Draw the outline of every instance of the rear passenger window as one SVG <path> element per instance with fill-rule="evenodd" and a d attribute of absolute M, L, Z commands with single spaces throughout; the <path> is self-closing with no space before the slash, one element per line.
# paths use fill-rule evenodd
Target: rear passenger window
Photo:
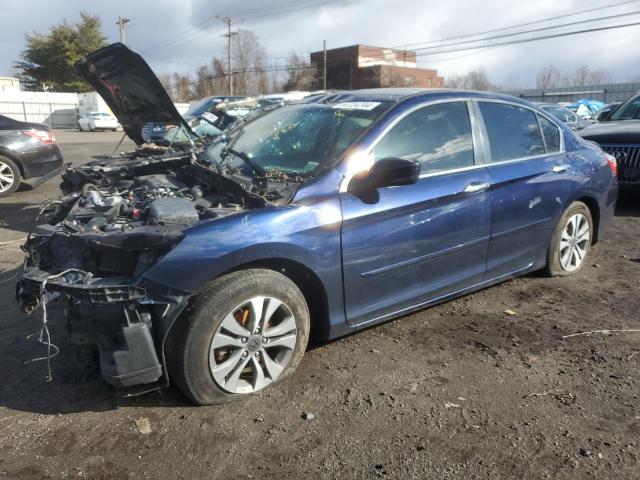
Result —
<path fill-rule="evenodd" d="M 560 133 L 558 127 L 548 120 L 542 116 L 538 115 L 538 120 L 543 133 L 543 135 L 547 153 L 559 152 L 560 148 Z"/>
<path fill-rule="evenodd" d="M 467 104 L 463 102 L 452 102 L 432 105 L 421 108 L 409 114 L 398 122 L 380 141 L 373 149 L 374 160 L 392 157 L 414 160 L 420 163 L 422 173 L 436 172 L 470 166 L 474 165 L 474 158 L 472 136 Z"/>
<path fill-rule="evenodd" d="M 506 104 L 487 102 L 479 102 L 480 109 L 485 123 L 491 150 L 491 158 L 493 162 L 502 161 L 537 155 L 546 153 L 541 131 L 533 111 L 515 106 Z"/>

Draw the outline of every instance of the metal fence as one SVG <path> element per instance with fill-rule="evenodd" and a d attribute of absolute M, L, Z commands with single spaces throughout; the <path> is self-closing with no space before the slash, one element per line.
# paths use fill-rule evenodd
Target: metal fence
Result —
<path fill-rule="evenodd" d="M 0 114 L 7 116 L 20 121 L 39 123 L 45 124 L 53 128 L 75 128 L 77 123 L 77 103 L 39 102 L 15 101 L 0 101 Z"/>
<path fill-rule="evenodd" d="M 551 103 L 566 102 L 575 102 L 583 98 L 587 98 L 591 100 L 598 100 L 608 103 L 623 101 L 640 91 L 640 83 L 619 83 L 617 84 L 610 84 L 556 88 L 544 90 L 538 89 L 533 89 L 507 92 L 511 95 L 535 102 L 547 102 Z"/>

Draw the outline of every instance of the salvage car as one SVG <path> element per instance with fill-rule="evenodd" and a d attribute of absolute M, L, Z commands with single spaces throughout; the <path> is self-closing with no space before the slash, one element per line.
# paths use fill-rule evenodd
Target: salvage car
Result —
<path fill-rule="evenodd" d="M 539 106 L 544 110 L 551 114 L 570 128 L 574 130 L 580 130 L 589 126 L 591 122 L 579 116 L 574 112 L 566 108 L 556 104 L 540 103 Z"/>
<path fill-rule="evenodd" d="M 98 348 L 102 376 L 113 385 L 151 389 L 174 383 L 196 404 L 219 404 L 257 392 L 286 378 L 300 364 L 310 335 L 321 340 L 336 338 L 537 269 L 553 277 L 579 273 L 591 246 L 603 236 L 617 200 L 615 161 L 593 143 L 582 140 L 553 116 L 525 101 L 502 95 L 451 90 L 379 89 L 331 93 L 308 104 L 303 101 L 253 115 L 212 142 L 169 154 L 96 165 L 94 177 L 84 179 L 76 190 L 52 203 L 47 223 L 34 227 L 24 247 L 28 257 L 16 291 L 21 310 L 33 313 L 51 301 L 62 301 L 71 339 Z M 180 121 L 167 94 L 142 58 L 119 43 L 93 53 L 79 63 L 76 71 L 102 94 L 131 138 L 141 143 L 140 130 L 148 120 Z"/>
<path fill-rule="evenodd" d="M 625 189 L 637 189 L 640 184 L 640 93 L 630 98 L 611 113 L 606 121 L 594 124 L 579 133 L 585 139 L 598 143 L 604 151 L 615 157 L 618 165 L 618 177 L 621 187 Z"/>
<path fill-rule="evenodd" d="M 40 184 L 58 174 L 62 171 L 63 157 L 54 135 L 48 126 L 37 123 L 21 122 L 0 114 L 0 197 L 5 197 L 16 191 L 26 179 L 31 187 L 35 187 Z"/>

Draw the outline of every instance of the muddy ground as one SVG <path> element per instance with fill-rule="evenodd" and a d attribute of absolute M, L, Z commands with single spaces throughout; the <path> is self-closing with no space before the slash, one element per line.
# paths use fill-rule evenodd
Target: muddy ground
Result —
<path fill-rule="evenodd" d="M 193 407 L 174 389 L 133 399 L 123 399 L 118 391 L 107 386 L 65 340 L 63 327 L 54 324 L 51 334 L 63 353 L 52 362 L 54 382 L 45 382 L 45 364 L 24 364 L 25 360 L 43 354 L 41 347 L 25 341 L 25 336 L 37 329 L 37 319 L 19 315 L 13 297 L 13 276 L 22 259 L 18 242 L 6 243 L 24 237 L 38 203 L 56 192 L 55 179 L 34 191 L 24 190 L 0 202 L 0 478 L 22 479 L 221 478 L 305 478 L 532 479 L 640 479 L 640 332 L 597 334 L 561 339 L 565 335 L 598 329 L 640 329 L 640 195 L 624 196 L 606 239 L 592 250 L 586 268 L 574 278 L 550 279 L 529 275 L 336 341 L 310 347 L 298 372 L 278 387 L 239 403 L 216 407 Z M 67 161 L 86 161 L 86 154 L 111 151 L 120 134 L 58 132 Z M 152 433 L 143 434 L 135 427 L 138 419 L 147 419 Z M 314 419 L 303 419 L 304 413 L 313 413 Z"/>

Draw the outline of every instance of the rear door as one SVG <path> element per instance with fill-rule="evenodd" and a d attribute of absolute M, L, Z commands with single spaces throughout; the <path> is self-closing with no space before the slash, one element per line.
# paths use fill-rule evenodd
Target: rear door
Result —
<path fill-rule="evenodd" d="M 515 274 L 527 269 L 545 257 L 552 231 L 572 190 L 570 167 L 565 160 L 561 130 L 546 117 L 522 105 L 504 102 L 483 100 L 477 102 L 488 140 L 489 153 L 487 167 L 491 177 L 491 237 L 487 262 L 487 280 Z"/>
<path fill-rule="evenodd" d="M 362 199 L 349 191 L 341 193 L 343 213 L 342 242 L 346 315 L 350 324 L 359 324 L 381 320 L 402 311 L 481 282 L 484 276 L 490 228 L 490 200 L 488 190 L 490 179 L 487 170 L 475 157 L 474 139 L 469 113 L 470 102 L 457 101 L 432 104 L 415 109 L 401 119 L 374 145 L 372 153 L 375 161 L 390 157 L 412 159 L 421 163 L 421 176 L 416 184 L 378 189 L 375 194 Z"/>

